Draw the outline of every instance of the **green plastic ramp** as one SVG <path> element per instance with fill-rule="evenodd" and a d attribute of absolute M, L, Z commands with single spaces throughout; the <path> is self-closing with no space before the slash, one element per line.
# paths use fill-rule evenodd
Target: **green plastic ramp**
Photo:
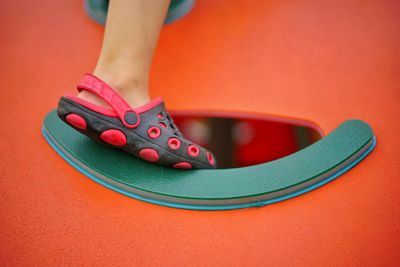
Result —
<path fill-rule="evenodd" d="M 372 130 L 368 124 L 359 120 L 349 120 L 345 122 L 327 136 L 306 148 L 284 158 L 263 164 L 240 168 L 209 170 L 179 170 L 167 168 L 148 163 L 118 150 L 100 144 L 93 141 L 74 130 L 59 119 L 54 110 L 46 116 L 42 130 L 46 139 L 55 150 L 74 167 L 84 174 L 102 185 L 131 197 L 156 204 L 179 208 L 202 210 L 219 210 L 261 206 L 291 198 L 314 189 L 332 180 L 345 172 L 363 159 L 374 147 L 376 142 Z"/>

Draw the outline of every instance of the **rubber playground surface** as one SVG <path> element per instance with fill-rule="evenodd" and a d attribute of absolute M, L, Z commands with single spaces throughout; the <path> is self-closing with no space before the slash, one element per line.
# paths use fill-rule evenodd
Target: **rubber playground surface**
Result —
<path fill-rule="evenodd" d="M 399 260 L 400 218 L 400 166 L 399 162 L 400 70 L 400 1 L 370 1 L 223 1 L 199 0 L 190 14 L 182 20 L 164 27 L 154 61 L 151 80 L 152 97 L 163 95 L 170 110 L 203 110 L 253 112 L 283 119 L 288 118 L 308 120 L 319 125 L 326 135 L 346 119 L 356 118 L 369 122 L 377 138 L 377 145 L 373 152 L 352 170 L 321 188 L 290 200 L 263 207 L 228 211 L 205 212 L 167 208 L 132 199 L 103 187 L 79 173 L 54 152 L 42 137 L 41 128 L 44 116 L 54 108 L 60 95 L 74 92 L 76 83 L 84 73 L 93 70 L 101 44 L 103 28 L 93 22 L 84 14 L 82 1 L 3 1 L 0 5 L 0 52 L 2 91 L 0 99 L 1 112 L 0 211 L 0 262 L 2 266 L 38 265 L 45 266 L 76 265 L 205 266 L 395 266 Z"/>

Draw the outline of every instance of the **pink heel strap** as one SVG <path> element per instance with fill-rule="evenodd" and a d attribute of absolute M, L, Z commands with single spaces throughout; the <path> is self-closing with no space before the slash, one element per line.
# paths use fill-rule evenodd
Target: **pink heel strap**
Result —
<path fill-rule="evenodd" d="M 120 96 L 107 84 L 103 81 L 97 77 L 91 74 L 87 73 L 83 78 L 78 84 L 77 87 L 78 91 L 86 90 L 102 98 L 116 113 L 123 124 L 128 128 L 133 128 L 137 127 L 140 123 L 140 118 L 137 112 Z"/>

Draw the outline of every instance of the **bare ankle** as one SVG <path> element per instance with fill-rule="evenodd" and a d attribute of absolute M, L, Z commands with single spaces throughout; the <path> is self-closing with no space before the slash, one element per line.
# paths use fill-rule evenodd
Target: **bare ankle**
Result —
<path fill-rule="evenodd" d="M 125 75 L 122 73 L 115 74 L 98 72 L 95 71 L 93 74 L 101 79 L 109 85 L 123 98 L 133 107 L 138 107 L 149 102 L 148 85 L 147 79 L 141 78 L 136 78 L 132 76 Z M 78 94 L 78 96 L 88 101 L 93 103 L 105 107 L 109 106 L 102 99 L 91 93 L 83 91 Z"/>

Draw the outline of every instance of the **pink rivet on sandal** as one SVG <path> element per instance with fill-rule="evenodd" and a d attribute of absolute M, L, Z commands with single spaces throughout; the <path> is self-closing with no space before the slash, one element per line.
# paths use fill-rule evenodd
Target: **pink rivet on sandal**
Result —
<path fill-rule="evenodd" d="M 126 138 L 123 132 L 113 129 L 109 129 L 111 130 L 107 130 L 102 133 L 101 132 L 100 139 L 103 140 L 103 141 L 115 146 L 122 146 L 126 144 Z"/>
<path fill-rule="evenodd" d="M 179 162 L 181 163 L 177 163 L 173 165 L 173 168 L 186 169 L 191 169 L 192 167 L 192 165 L 190 163 L 186 162 Z"/>
<path fill-rule="evenodd" d="M 80 116 L 72 113 L 72 114 L 67 115 L 65 119 L 66 119 L 68 123 L 77 128 L 82 130 L 86 129 L 87 125 L 85 120 Z"/>
<path fill-rule="evenodd" d="M 157 151 L 155 149 L 147 148 L 146 149 L 142 149 L 139 153 L 140 157 L 148 161 L 153 162 L 157 162 L 159 160 L 159 156 Z"/>

